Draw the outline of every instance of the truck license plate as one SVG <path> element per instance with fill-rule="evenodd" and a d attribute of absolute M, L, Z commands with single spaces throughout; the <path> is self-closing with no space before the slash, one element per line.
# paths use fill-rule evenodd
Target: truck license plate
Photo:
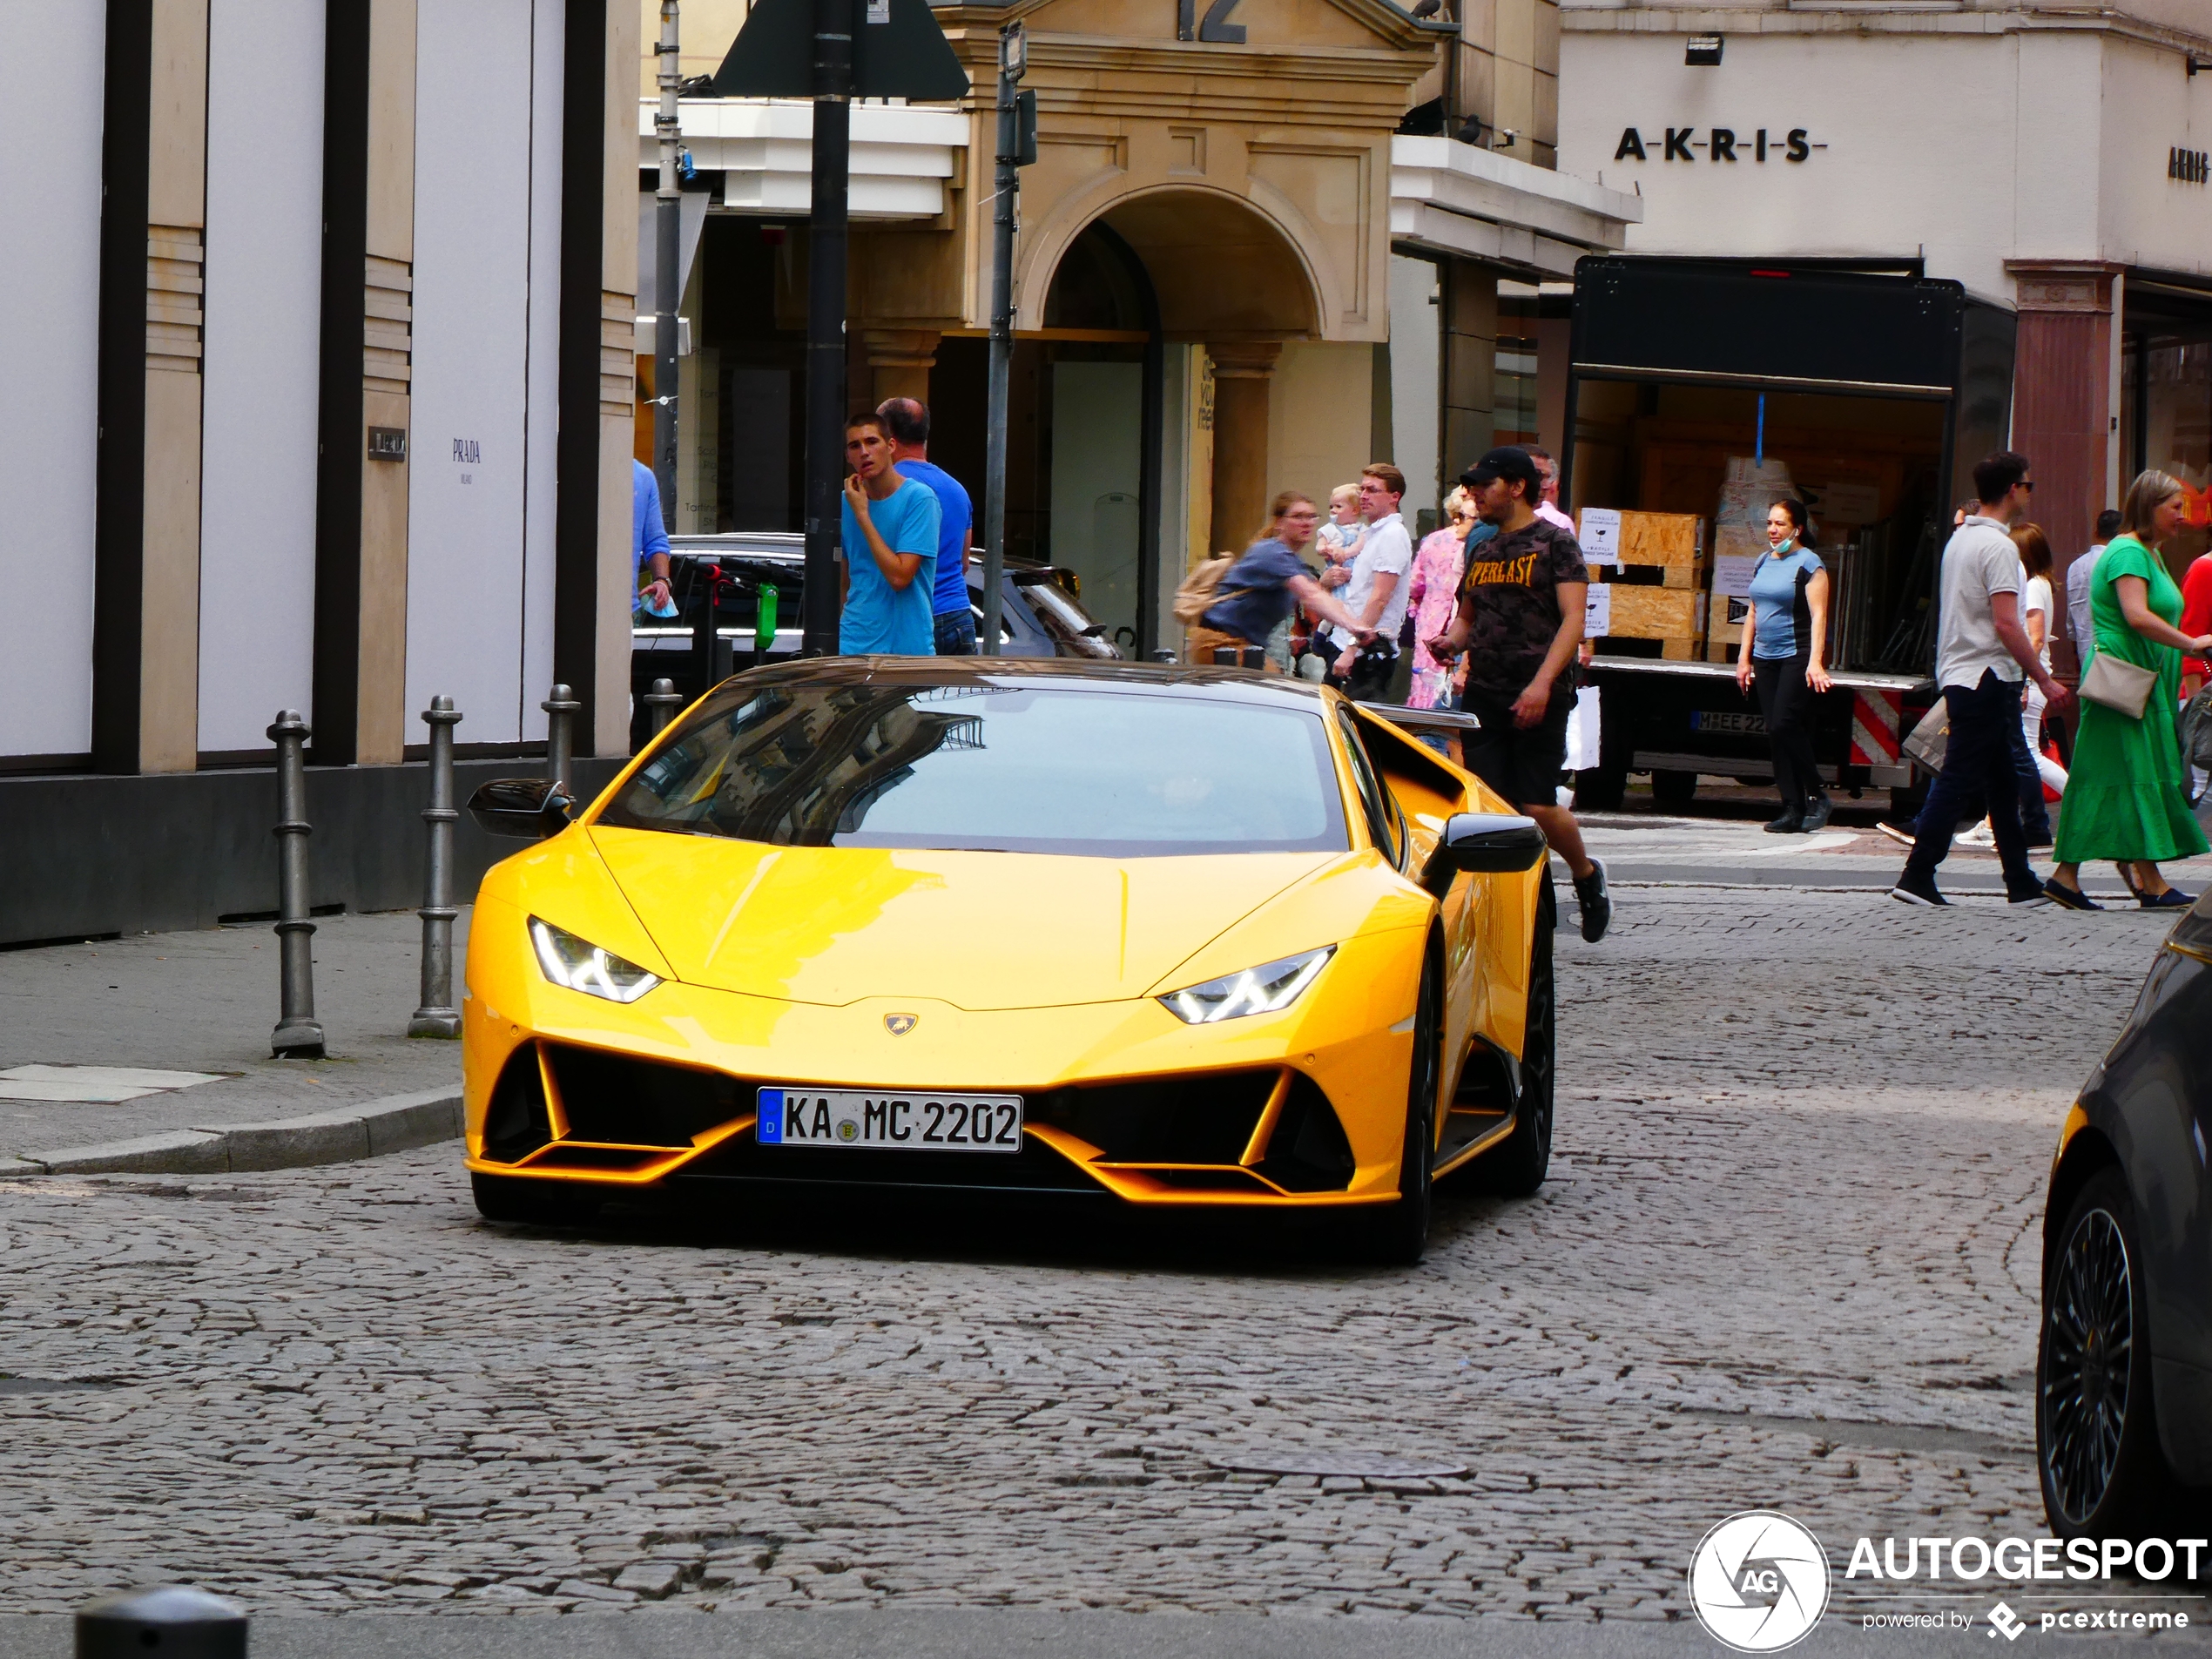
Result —
<path fill-rule="evenodd" d="M 1691 729 L 1697 732 L 1749 735 L 1763 734 L 1768 730 L 1763 717 L 1753 713 L 1723 711 L 1697 710 L 1690 712 L 1689 722 Z"/>

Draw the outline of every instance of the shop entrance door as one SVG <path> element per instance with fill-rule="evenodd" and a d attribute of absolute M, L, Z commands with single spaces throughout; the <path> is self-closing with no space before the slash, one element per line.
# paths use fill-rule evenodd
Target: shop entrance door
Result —
<path fill-rule="evenodd" d="M 1052 363 L 1051 458 L 1048 559 L 1076 573 L 1085 608 L 1127 650 L 1136 642 L 1140 515 L 1143 366 L 1137 362 L 1062 361 Z"/>

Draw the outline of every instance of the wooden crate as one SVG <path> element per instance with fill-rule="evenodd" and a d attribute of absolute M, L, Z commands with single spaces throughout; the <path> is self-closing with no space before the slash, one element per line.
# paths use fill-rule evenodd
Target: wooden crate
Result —
<path fill-rule="evenodd" d="M 1611 584 L 1609 633 L 1615 637 L 1667 640 L 1695 640 L 1702 635 L 1705 596 L 1701 592 L 1683 589 L 1615 583 Z"/>
<path fill-rule="evenodd" d="M 1707 550 L 1706 522 L 1703 517 L 1692 515 L 1626 511 L 1622 514 L 1620 551 L 1623 564 L 1694 565 L 1703 563 Z"/>

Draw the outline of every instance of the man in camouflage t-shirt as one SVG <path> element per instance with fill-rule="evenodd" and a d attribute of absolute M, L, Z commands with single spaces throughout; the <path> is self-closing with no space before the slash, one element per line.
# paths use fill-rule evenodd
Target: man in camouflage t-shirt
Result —
<path fill-rule="evenodd" d="M 1490 787 L 1536 820 L 1573 876 L 1586 941 L 1602 939 L 1610 919 L 1610 902 L 1602 866 L 1588 856 L 1572 813 L 1557 804 L 1556 788 L 1564 765 L 1567 719 L 1575 702 L 1575 653 L 1581 638 L 1588 577 L 1574 534 L 1535 515 L 1541 480 L 1527 452 L 1508 447 L 1492 450 L 1460 478 L 1498 535 L 1469 554 L 1453 620 L 1444 633 L 1426 642 L 1431 656 L 1444 662 L 1465 651 L 1469 658 L 1461 708 L 1479 719 L 1481 727 L 1463 738 L 1467 765 Z"/>

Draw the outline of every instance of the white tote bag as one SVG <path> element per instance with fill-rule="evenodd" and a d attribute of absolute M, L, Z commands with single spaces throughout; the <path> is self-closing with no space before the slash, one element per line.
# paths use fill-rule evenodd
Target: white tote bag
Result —
<path fill-rule="evenodd" d="M 1596 768 L 1600 765 L 1601 742 L 1600 688 L 1587 685 L 1578 690 L 1575 705 L 1568 715 L 1566 735 L 1566 769 L 1577 772 Z"/>

